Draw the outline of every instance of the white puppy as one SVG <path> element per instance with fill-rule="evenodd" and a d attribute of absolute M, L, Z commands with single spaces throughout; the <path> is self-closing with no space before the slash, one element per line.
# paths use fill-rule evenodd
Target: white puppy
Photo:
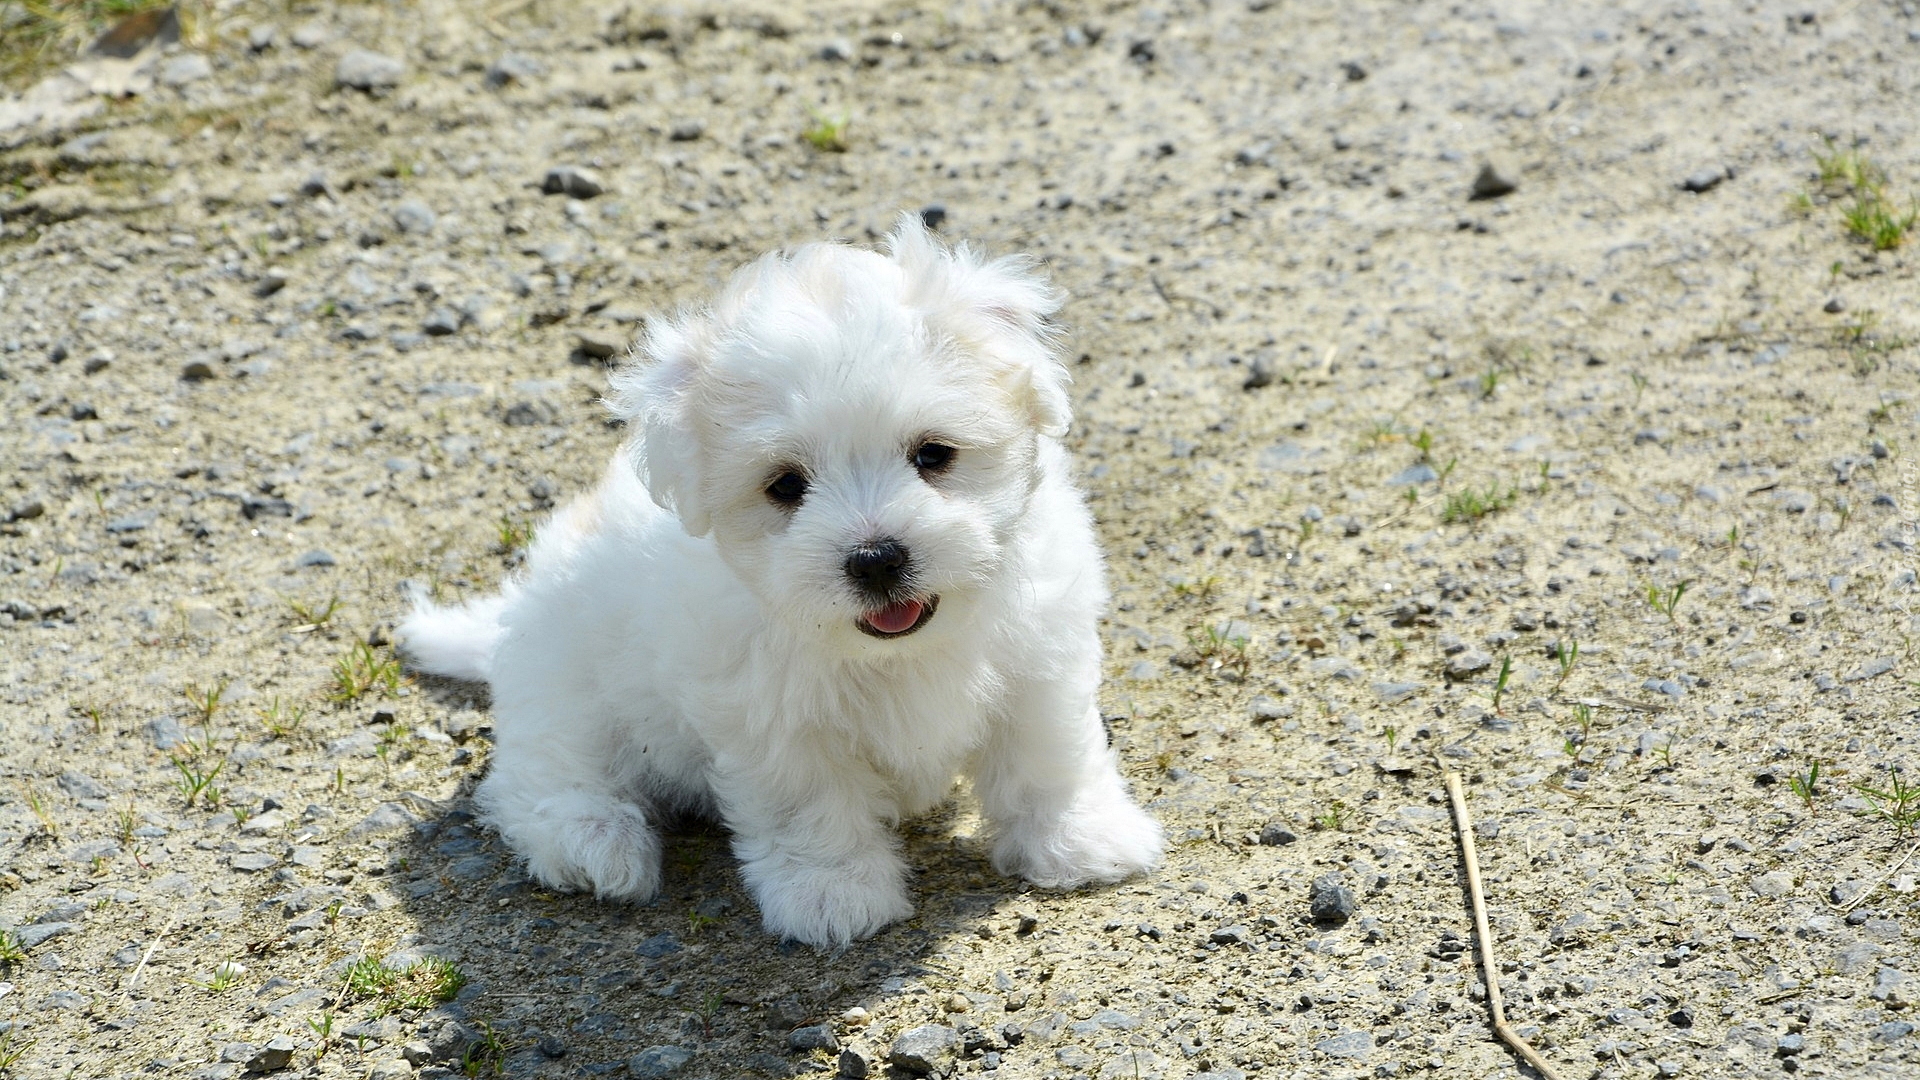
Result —
<path fill-rule="evenodd" d="M 616 898 L 647 899 L 660 885 L 660 844 L 650 820 L 667 811 L 716 812 L 727 824 L 767 931 L 816 945 L 847 943 L 912 913 L 892 825 L 943 800 L 958 774 L 968 774 L 993 830 L 993 865 L 1048 888 L 1118 880 L 1154 866 L 1163 849 L 1161 828 L 1130 800 L 1094 702 L 1102 658 L 1095 627 L 1106 598 L 1100 553 L 1060 441 L 1069 423 L 1068 374 L 1053 351 L 1048 321 L 1060 300 L 1028 261 L 946 249 L 906 217 L 882 254 L 823 243 L 766 256 L 738 272 L 712 307 L 651 325 L 636 362 L 615 377 L 613 409 L 631 423 L 631 440 L 594 491 L 562 508 L 539 532 L 524 573 L 497 594 L 453 609 L 421 604 L 400 630 L 420 668 L 491 684 L 498 747 L 476 801 L 542 883 Z"/>

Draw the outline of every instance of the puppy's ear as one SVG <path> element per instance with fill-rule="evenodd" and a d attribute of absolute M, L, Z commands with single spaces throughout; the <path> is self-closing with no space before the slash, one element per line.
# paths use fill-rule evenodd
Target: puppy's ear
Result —
<path fill-rule="evenodd" d="M 702 350 L 695 317 L 684 316 L 650 323 L 645 337 L 636 345 L 626 365 L 612 377 L 612 410 L 633 428 L 627 451 L 655 503 L 676 515 L 689 536 L 703 536 L 710 530 L 711 518 L 701 493 L 700 444 L 693 417 L 693 402 L 700 379 Z"/>
<path fill-rule="evenodd" d="M 1064 436 L 1070 423 L 1069 373 L 1057 354 L 1058 331 L 1050 319 L 1063 305 L 1065 295 L 1046 280 L 1036 260 L 1023 255 L 986 260 L 964 244 L 948 249 L 930 234 L 917 214 L 903 213 L 887 241 L 890 254 L 906 275 L 909 294 L 936 322 L 958 317 L 970 325 L 966 337 L 976 338 L 994 354 L 992 358 L 1011 367 L 1015 394 L 1027 405 L 1033 425 L 1044 435 Z"/>

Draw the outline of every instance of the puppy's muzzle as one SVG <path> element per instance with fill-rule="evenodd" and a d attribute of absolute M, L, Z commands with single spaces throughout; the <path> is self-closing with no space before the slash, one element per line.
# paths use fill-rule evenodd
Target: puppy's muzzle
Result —
<path fill-rule="evenodd" d="M 863 633 L 880 638 L 902 637 L 919 629 L 931 618 L 938 604 L 938 596 L 916 595 L 911 582 L 912 561 L 909 551 L 895 539 L 888 537 L 861 544 L 851 551 L 844 564 L 844 572 L 860 598 L 872 606 L 857 618 L 856 625 Z"/>
<path fill-rule="evenodd" d="M 911 558 L 906 548 L 893 538 L 883 538 L 855 547 L 844 562 L 844 571 L 857 590 L 867 598 L 884 603 L 899 599 L 911 567 Z"/>

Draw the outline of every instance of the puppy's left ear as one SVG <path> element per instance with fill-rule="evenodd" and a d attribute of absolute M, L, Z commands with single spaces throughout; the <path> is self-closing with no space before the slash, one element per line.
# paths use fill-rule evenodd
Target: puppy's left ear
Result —
<path fill-rule="evenodd" d="M 1070 425 L 1069 375 L 1057 352 L 1059 331 L 1051 320 L 1064 303 L 1065 294 L 1047 281 L 1037 261 L 1027 256 L 1009 256 L 987 261 L 964 244 L 948 249 L 929 233 L 918 214 L 903 213 L 888 239 L 888 250 L 907 276 L 910 292 L 929 313 L 963 318 L 976 338 L 994 354 L 992 358 L 1010 366 L 1014 393 L 1028 406 L 1032 425 L 1044 435 L 1062 437 Z"/>
<path fill-rule="evenodd" d="M 611 409 L 634 429 L 627 450 L 654 502 L 677 516 L 688 535 L 699 537 L 710 531 L 711 517 L 701 492 L 700 441 L 694 426 L 692 403 L 700 376 L 699 316 L 684 316 L 649 324 L 646 336 L 635 348 L 627 364 L 612 377 Z"/>

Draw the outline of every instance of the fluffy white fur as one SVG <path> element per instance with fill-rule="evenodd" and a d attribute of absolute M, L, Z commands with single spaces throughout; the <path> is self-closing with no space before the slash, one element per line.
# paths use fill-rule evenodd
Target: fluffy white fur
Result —
<path fill-rule="evenodd" d="M 491 684 L 498 748 L 477 797 L 484 814 L 545 884 L 619 898 L 646 899 L 660 887 L 660 844 L 651 820 L 665 812 L 715 812 L 725 821 L 768 932 L 823 946 L 863 937 L 912 912 L 893 825 L 947 797 L 958 773 L 969 775 L 993 829 L 993 865 L 1048 888 L 1118 880 L 1154 866 L 1163 848 L 1161 828 L 1130 800 L 1095 706 L 1101 654 L 1095 624 L 1107 597 L 1092 525 L 1059 441 L 1070 419 L 1066 377 L 1046 323 L 1060 301 L 1030 263 L 942 247 L 909 217 L 892 234 L 885 254 L 821 243 L 767 256 L 739 271 L 712 306 L 655 324 L 615 383 L 614 410 L 631 422 L 631 440 L 594 491 L 566 505 L 539 531 L 524 572 L 498 594 L 453 609 L 420 604 L 400 632 L 419 668 Z M 889 540 L 909 561 L 885 598 L 863 589 L 848 570 L 852 553 Z M 924 622 L 895 637 L 876 636 L 894 600 Z M 788 473 L 805 480 L 804 498 L 785 504 L 769 487 Z M 945 468 L 924 468 L 931 443 L 953 450 Z"/>

